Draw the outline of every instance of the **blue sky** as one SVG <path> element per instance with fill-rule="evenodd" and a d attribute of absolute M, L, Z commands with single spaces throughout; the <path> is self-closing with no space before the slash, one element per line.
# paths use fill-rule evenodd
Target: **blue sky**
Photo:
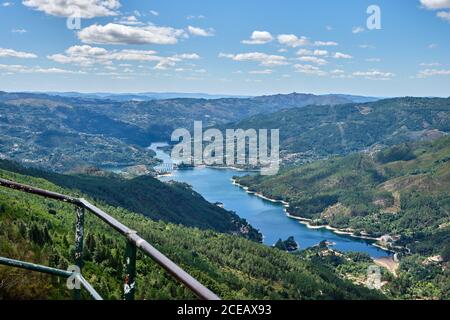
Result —
<path fill-rule="evenodd" d="M 198 92 L 224 94 L 253 95 L 296 92 L 323 93 L 346 93 L 377 96 L 450 96 L 450 0 L 348 0 L 344 1 L 326 0 L 231 0 L 223 1 L 201 0 L 128 1 L 124 0 L 0 0 L 0 90 L 10 91 L 155 92 Z M 369 16 L 366 11 L 370 5 L 377 5 L 381 11 L 381 29 L 369 30 L 366 23 Z M 73 15 L 81 16 L 81 29 L 67 28 L 67 20 L 74 23 Z"/>

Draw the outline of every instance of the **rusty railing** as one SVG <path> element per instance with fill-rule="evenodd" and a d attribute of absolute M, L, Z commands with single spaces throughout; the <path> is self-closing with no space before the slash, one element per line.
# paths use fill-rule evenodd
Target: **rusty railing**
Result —
<path fill-rule="evenodd" d="M 149 243 L 138 235 L 137 232 L 129 228 L 108 214 L 82 198 L 77 198 L 22 184 L 0 178 L 0 186 L 72 204 L 76 206 L 75 260 L 75 264 L 79 270 L 72 272 L 16 260 L 0 257 L 0 264 L 45 273 L 51 274 L 67 278 L 72 277 L 84 287 L 94 299 L 101 300 L 100 296 L 95 290 L 83 277 L 81 273 L 83 261 L 84 218 L 86 209 L 118 232 L 127 239 L 126 255 L 125 259 L 126 263 L 126 271 L 124 283 L 123 295 L 125 300 L 134 300 L 136 288 L 136 253 L 138 249 L 151 258 L 177 280 L 188 288 L 199 298 L 205 300 L 219 300 L 220 298 L 172 261 L 160 252 Z M 74 296 L 76 299 L 80 299 L 80 289 L 75 289 Z"/>

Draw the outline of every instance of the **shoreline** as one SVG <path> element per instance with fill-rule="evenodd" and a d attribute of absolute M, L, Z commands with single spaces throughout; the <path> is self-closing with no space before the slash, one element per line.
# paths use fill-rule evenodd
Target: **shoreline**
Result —
<path fill-rule="evenodd" d="M 235 179 L 231 179 L 233 185 L 237 186 L 242 189 L 249 194 L 253 195 L 270 202 L 283 204 L 285 213 L 288 218 L 296 220 L 310 229 L 326 229 L 331 231 L 339 235 L 346 235 L 355 238 L 365 240 L 376 241 L 380 241 L 381 237 L 377 238 L 368 236 L 360 236 L 356 235 L 352 232 L 345 229 L 341 229 L 333 227 L 329 225 L 325 225 L 317 226 L 311 224 L 312 220 L 304 217 L 295 216 L 289 213 L 287 209 L 290 205 L 289 202 L 273 199 L 266 196 L 259 192 L 249 191 L 249 188 L 239 183 Z M 376 242 L 374 242 L 369 244 L 389 253 L 394 254 L 397 252 L 393 250 L 385 247 Z"/>

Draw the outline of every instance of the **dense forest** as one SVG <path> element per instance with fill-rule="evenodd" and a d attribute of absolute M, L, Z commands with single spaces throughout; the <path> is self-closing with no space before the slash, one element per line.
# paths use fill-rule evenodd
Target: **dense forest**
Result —
<path fill-rule="evenodd" d="M 0 160 L 0 169 L 12 172 L 45 179 L 60 186 L 73 190 L 78 193 L 86 194 L 93 199 L 107 203 L 113 206 L 120 207 L 142 214 L 156 221 L 163 221 L 203 229 L 209 229 L 225 233 L 237 234 L 256 241 L 261 241 L 261 236 L 259 232 L 233 212 L 226 210 L 208 202 L 200 195 L 191 189 L 188 185 L 174 182 L 169 184 L 163 183 L 150 176 L 142 176 L 131 179 L 126 179 L 116 174 L 101 172 L 89 175 L 76 174 L 66 175 L 24 167 L 17 163 L 5 160 Z"/>
<path fill-rule="evenodd" d="M 241 184 L 248 187 L 250 191 L 260 192 L 269 197 L 289 202 L 288 212 L 292 215 L 311 219 L 311 225 L 329 225 L 350 231 L 357 235 L 377 237 L 383 245 L 402 253 L 401 267 L 408 276 L 426 283 L 442 294 L 448 294 L 450 281 L 448 268 L 450 245 L 450 137 L 444 137 L 431 142 L 421 142 L 400 144 L 374 153 L 360 153 L 342 157 L 336 157 L 310 164 L 284 168 L 278 175 L 270 177 L 258 176 L 249 176 L 236 179 Z M 436 266 L 433 261 L 438 261 Z"/>
<path fill-rule="evenodd" d="M 450 98 L 445 99 L 437 98 L 418 98 L 407 97 L 381 100 L 375 102 L 324 106 L 309 106 L 302 108 L 285 109 L 274 113 L 257 115 L 233 124 L 227 125 L 227 128 L 280 129 L 280 148 L 284 163 L 303 163 L 336 155 L 342 155 L 365 150 L 378 150 L 384 146 L 391 146 L 402 142 L 433 139 L 450 132 L 450 117 L 448 111 L 450 107 Z"/>
<path fill-rule="evenodd" d="M 122 208 L 110 206 L 106 201 L 101 203 L 100 207 L 133 229 L 224 299 L 383 299 L 384 295 L 380 292 L 355 285 L 349 280 L 337 275 L 330 266 L 313 261 L 310 257 L 301 257 L 236 236 L 217 233 L 213 231 L 186 227 L 160 221 L 156 222 Z M 64 269 L 73 263 L 74 249 L 74 208 L 70 205 L 0 187 L 0 256 L 30 261 Z M 125 242 L 97 218 L 87 215 L 84 248 L 84 275 L 105 299 L 121 299 Z M 70 299 L 72 294 L 65 289 L 65 281 L 57 278 L 2 266 L 0 270 L 0 299 Z M 149 259 L 139 254 L 137 266 L 138 273 L 137 299 L 170 299 L 193 298 L 191 293 L 172 279 Z M 64 188 L 46 180 L 0 169 L 0 177 L 67 194 L 77 194 L 93 201 L 88 195 Z"/>
<path fill-rule="evenodd" d="M 120 101 L 105 99 L 95 99 L 82 96 L 69 97 L 32 93 L 12 93 L 0 92 L 0 158 L 4 157 L 30 165 L 39 166 L 51 171 L 64 172 L 79 167 L 94 166 L 98 167 L 131 166 L 138 164 L 154 165 L 153 153 L 146 148 L 153 142 L 169 141 L 173 131 L 178 128 L 192 128 L 194 121 L 203 121 L 205 127 L 237 121 L 256 114 L 272 112 L 286 108 L 302 107 L 310 104 L 331 105 L 361 101 L 370 101 L 374 99 L 361 97 L 340 95 L 329 95 L 319 96 L 308 94 L 295 94 L 267 96 L 249 98 L 197 99 L 187 98 L 141 101 Z"/>

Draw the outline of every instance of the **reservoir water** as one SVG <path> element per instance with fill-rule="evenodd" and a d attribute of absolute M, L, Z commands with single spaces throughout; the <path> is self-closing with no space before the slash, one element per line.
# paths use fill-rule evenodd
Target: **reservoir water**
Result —
<path fill-rule="evenodd" d="M 390 253 L 373 246 L 371 241 L 338 234 L 326 229 L 311 229 L 294 219 L 287 217 L 282 204 L 269 201 L 248 193 L 240 187 L 233 185 L 231 180 L 233 176 L 240 176 L 249 174 L 249 172 L 226 169 L 200 168 L 195 168 L 187 170 L 176 170 L 169 176 L 163 176 L 159 178 L 162 182 L 173 180 L 187 183 L 192 186 L 194 190 L 200 194 L 208 201 L 213 203 L 218 202 L 223 203 L 225 209 L 235 211 L 240 217 L 244 218 L 254 227 L 260 230 L 264 237 L 264 243 L 271 246 L 280 238 L 284 240 L 292 235 L 299 244 L 301 249 L 313 246 L 324 240 L 334 244 L 333 248 L 346 252 L 351 251 L 368 253 L 372 257 L 377 258 L 390 255 Z M 162 143 L 154 143 L 150 148 L 157 153 L 157 157 L 167 163 L 171 161 L 169 155 L 157 148 L 167 144 Z"/>

